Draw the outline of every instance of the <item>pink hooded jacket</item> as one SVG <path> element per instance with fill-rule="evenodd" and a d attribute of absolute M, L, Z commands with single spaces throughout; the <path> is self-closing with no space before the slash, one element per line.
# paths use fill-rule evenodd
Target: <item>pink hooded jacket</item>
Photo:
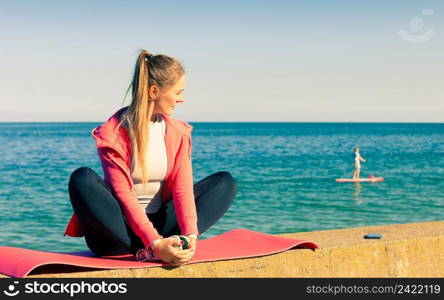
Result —
<path fill-rule="evenodd" d="M 157 231 L 138 202 L 137 196 L 133 188 L 134 184 L 130 172 L 130 166 L 132 155 L 132 147 L 127 129 L 123 126 L 117 127 L 120 115 L 128 106 L 118 110 L 105 122 L 91 131 L 91 135 L 96 139 L 96 146 L 103 170 L 105 183 L 110 187 L 119 203 L 126 220 L 137 236 L 139 236 L 146 247 L 156 238 L 162 238 Z M 165 138 L 167 157 L 167 171 L 161 197 L 163 203 L 166 203 L 169 199 L 173 199 L 179 226 L 183 235 L 193 234 L 198 234 L 196 209 L 194 196 L 191 154 L 192 149 L 191 134 L 193 127 L 187 123 L 162 114 L 166 125 Z M 73 213 L 64 234 L 74 237 L 84 237 L 76 213 Z"/>

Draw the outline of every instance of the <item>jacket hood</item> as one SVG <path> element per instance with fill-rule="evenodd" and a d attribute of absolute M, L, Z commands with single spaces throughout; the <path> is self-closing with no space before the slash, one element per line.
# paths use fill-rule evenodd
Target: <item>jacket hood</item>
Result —
<path fill-rule="evenodd" d="M 97 142 L 115 146 L 119 144 L 118 139 L 124 137 L 129 143 L 129 135 L 125 126 L 118 127 L 118 124 L 120 120 L 120 116 L 129 106 L 125 106 L 117 111 L 106 121 L 100 125 L 92 129 L 91 134 L 97 141 Z M 189 138 L 193 129 L 193 126 L 184 121 L 179 120 L 165 114 L 161 113 L 162 117 L 169 126 L 168 127 Z"/>

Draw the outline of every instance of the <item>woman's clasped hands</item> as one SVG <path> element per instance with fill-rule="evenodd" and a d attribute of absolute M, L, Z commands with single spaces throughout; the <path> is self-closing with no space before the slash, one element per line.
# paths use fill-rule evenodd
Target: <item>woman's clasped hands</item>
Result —
<path fill-rule="evenodd" d="M 154 241 L 150 246 L 151 250 L 153 251 L 156 256 L 165 262 L 170 264 L 174 266 L 179 266 L 184 264 L 191 260 L 192 257 L 194 256 L 197 244 L 197 237 L 194 235 L 188 235 L 189 243 L 188 248 L 182 250 L 182 246 L 184 242 L 178 239 L 170 238 L 165 238 Z"/>

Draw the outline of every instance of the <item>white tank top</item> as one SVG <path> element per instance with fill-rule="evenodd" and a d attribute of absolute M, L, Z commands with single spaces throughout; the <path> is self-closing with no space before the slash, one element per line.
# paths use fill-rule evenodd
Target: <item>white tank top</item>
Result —
<path fill-rule="evenodd" d="M 360 165 L 360 154 L 357 152 L 355 152 L 355 164 Z"/>
<path fill-rule="evenodd" d="M 165 122 L 159 113 L 154 123 L 150 121 L 150 128 L 149 133 L 150 137 L 146 153 L 145 160 L 147 162 L 148 180 L 144 192 L 142 181 L 142 176 L 137 157 L 137 145 L 133 152 L 133 163 L 134 169 L 131 170 L 131 174 L 134 184 L 135 191 L 140 205 L 144 209 L 146 214 L 157 212 L 161 206 L 161 195 L 167 170 L 167 158 L 165 142 L 164 138 L 165 134 Z"/>

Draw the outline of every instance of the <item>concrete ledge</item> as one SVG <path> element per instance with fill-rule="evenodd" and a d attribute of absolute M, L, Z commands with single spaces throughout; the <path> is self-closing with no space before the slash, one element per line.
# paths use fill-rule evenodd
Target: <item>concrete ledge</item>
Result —
<path fill-rule="evenodd" d="M 27 277 L 62 278 L 116 278 L 135 277 L 139 278 L 162 277 L 260 277 L 444 277 L 444 220 L 435 222 L 417 223 L 365 227 L 285 234 L 278 236 L 301 238 L 314 241 L 320 246 L 321 250 L 296 249 L 273 255 L 255 258 L 191 264 L 175 268 L 156 267 L 152 268 L 109 270 L 100 270 L 82 269 L 87 271 L 80 272 L 74 268 L 69 273 L 49 274 L 35 274 Z M 363 234 L 375 232 L 382 234 L 382 240 L 363 240 Z"/>

